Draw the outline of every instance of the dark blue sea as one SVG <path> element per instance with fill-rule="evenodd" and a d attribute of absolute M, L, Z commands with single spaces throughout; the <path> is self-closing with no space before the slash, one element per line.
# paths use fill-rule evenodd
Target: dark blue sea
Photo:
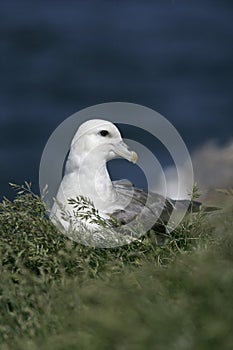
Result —
<path fill-rule="evenodd" d="M 123 1 L 103 0 L 32 1 L 26 0 L 1 0 L 0 6 L 0 194 L 11 198 L 15 195 L 7 183 L 12 182 L 20 184 L 26 180 L 32 182 L 34 191 L 38 193 L 38 177 L 40 157 L 46 142 L 53 130 L 66 118 L 78 110 L 99 103 L 115 101 L 127 101 L 147 106 L 157 111 L 170 120 L 179 131 L 191 152 L 209 140 L 216 140 L 221 146 L 233 136 L 233 101 L 232 97 L 233 77 L 233 1 L 227 0 L 127 0 Z M 164 164 L 168 164 L 169 160 L 164 159 Z"/>

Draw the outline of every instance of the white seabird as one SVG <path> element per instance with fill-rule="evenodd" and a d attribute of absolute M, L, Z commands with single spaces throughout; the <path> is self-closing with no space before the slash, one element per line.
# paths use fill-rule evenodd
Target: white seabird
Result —
<path fill-rule="evenodd" d="M 138 158 L 137 154 L 126 145 L 123 141 L 120 132 L 114 124 L 108 121 L 99 119 L 93 119 L 84 123 L 80 126 L 73 139 L 71 144 L 70 151 L 65 168 L 65 173 L 58 190 L 54 204 L 52 208 L 50 216 L 53 222 L 58 223 L 67 231 L 71 229 L 79 229 L 79 225 L 84 223 L 89 229 L 94 230 L 100 228 L 98 224 L 92 222 L 87 218 L 78 221 L 74 213 L 74 207 L 69 200 L 82 196 L 89 199 L 97 210 L 100 217 L 104 220 L 115 218 L 123 225 L 129 225 L 138 218 L 142 221 L 146 231 L 152 227 L 160 231 L 162 226 L 164 227 L 168 221 L 171 213 L 174 208 L 174 202 L 156 193 L 147 193 L 142 190 L 135 187 L 129 182 L 124 180 L 112 182 L 107 169 L 106 165 L 108 161 L 117 157 L 121 157 L 126 159 L 131 162 L 136 163 Z M 64 213 L 68 214 L 64 220 Z"/>

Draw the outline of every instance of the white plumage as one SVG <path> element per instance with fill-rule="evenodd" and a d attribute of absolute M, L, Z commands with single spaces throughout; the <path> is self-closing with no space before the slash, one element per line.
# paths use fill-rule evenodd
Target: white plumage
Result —
<path fill-rule="evenodd" d="M 81 125 L 75 135 L 72 141 L 70 150 L 65 169 L 65 173 L 61 183 L 50 215 L 53 221 L 60 222 L 65 229 L 68 229 L 70 223 L 62 219 L 61 207 L 66 211 L 70 213 L 72 219 L 73 207 L 67 202 L 71 198 L 75 198 L 81 195 L 90 199 L 98 210 L 101 217 L 105 218 L 109 218 L 112 213 L 124 209 L 130 201 L 130 197 L 119 194 L 111 180 L 107 170 L 106 162 L 117 157 L 122 157 L 134 163 L 137 161 L 137 154 L 129 149 L 123 141 L 120 133 L 116 126 L 110 122 L 98 119 L 92 119 Z M 89 228 L 95 228 L 96 226 L 87 221 Z"/>

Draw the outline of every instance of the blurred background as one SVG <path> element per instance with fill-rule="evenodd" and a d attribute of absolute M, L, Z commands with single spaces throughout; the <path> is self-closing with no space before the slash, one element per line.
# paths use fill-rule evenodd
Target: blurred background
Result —
<path fill-rule="evenodd" d="M 133 0 L 118 1 L 110 0 L 69 0 L 65 1 L 57 0 L 32 2 L 28 0 L 1 0 L 0 5 L 1 20 L 0 25 L 0 194 L 13 199 L 14 193 L 9 187 L 8 182 L 22 184 L 25 180 L 33 182 L 33 191 L 38 192 L 38 178 L 40 157 L 46 142 L 52 132 L 64 119 L 81 109 L 99 103 L 115 101 L 123 101 L 145 105 L 157 111 L 167 118 L 178 130 L 190 151 L 194 156 L 196 176 L 203 188 L 210 186 L 230 186 L 233 182 L 232 138 L 233 134 L 233 101 L 232 97 L 233 71 L 233 2 L 229 0 Z M 139 186 L 145 186 L 140 176 L 133 181 Z M 164 164 L 169 167 L 169 159 L 164 159 Z"/>

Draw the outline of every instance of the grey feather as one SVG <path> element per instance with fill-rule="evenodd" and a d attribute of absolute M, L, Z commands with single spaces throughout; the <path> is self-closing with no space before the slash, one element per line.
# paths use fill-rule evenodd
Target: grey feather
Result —
<path fill-rule="evenodd" d="M 192 212 L 192 213 L 200 211 L 201 203 L 196 201 L 182 200 L 174 200 L 169 198 L 165 198 L 161 195 L 153 192 L 148 193 L 145 191 L 134 186 L 132 183 L 127 180 L 120 180 L 118 181 L 113 181 L 113 185 L 118 194 L 122 196 L 128 196 L 132 197 L 130 203 L 126 206 L 124 210 L 118 210 L 112 213 L 111 212 L 111 217 L 116 219 L 121 225 L 126 225 L 133 221 L 141 214 L 141 220 L 145 225 L 145 226 L 153 220 L 153 224 L 151 227 L 152 230 L 159 233 L 166 233 L 166 226 L 174 209 L 178 211 L 188 207 L 188 212 Z M 203 212 L 209 212 L 220 209 L 214 207 L 206 207 Z"/>

